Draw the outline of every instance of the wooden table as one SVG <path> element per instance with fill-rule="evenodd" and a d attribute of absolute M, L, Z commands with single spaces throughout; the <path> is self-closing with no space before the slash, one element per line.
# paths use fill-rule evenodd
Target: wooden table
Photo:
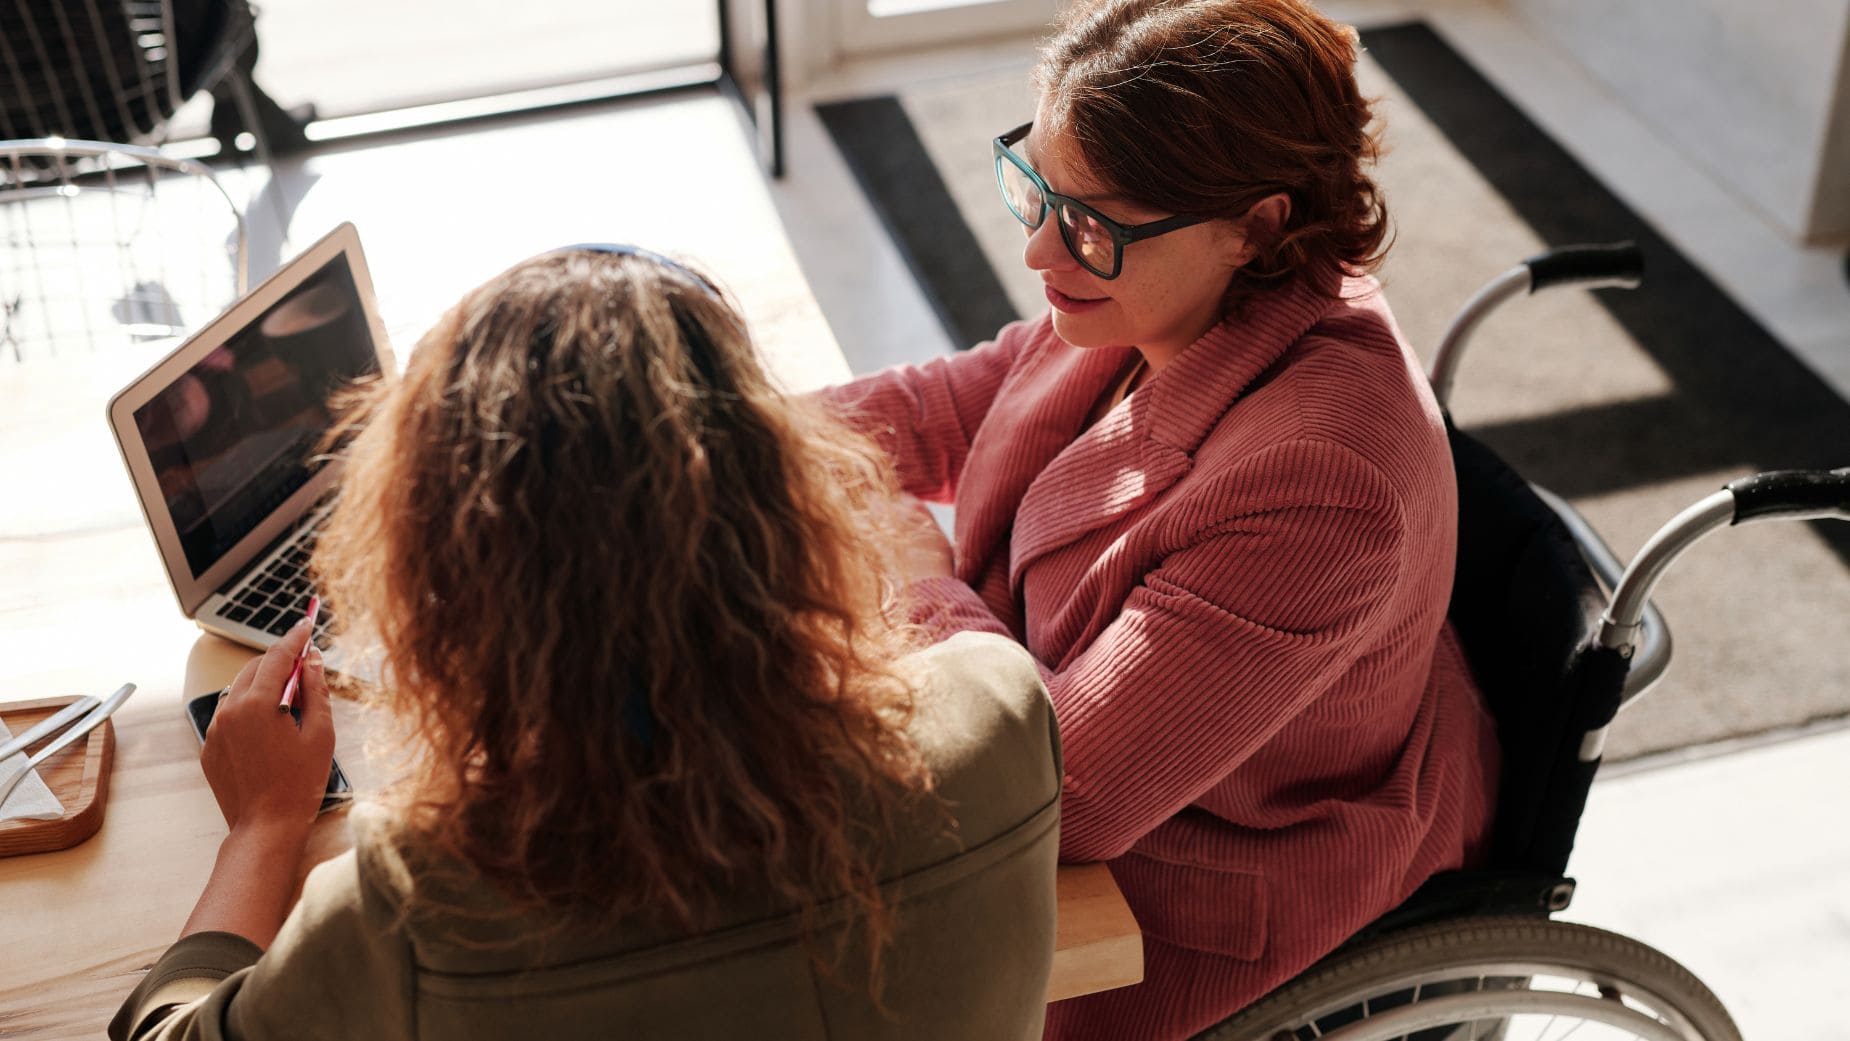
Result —
<path fill-rule="evenodd" d="M 116 716 L 115 762 L 105 820 L 100 833 L 70 850 L 0 859 L 0 1038 L 95 1038 L 144 970 L 175 939 L 205 880 L 226 829 L 198 766 L 196 741 L 181 714 L 185 696 L 219 688 L 251 654 L 247 649 L 201 633 L 177 609 L 103 419 L 106 398 L 153 359 L 97 355 L 81 364 L 0 364 L 0 703 L 80 693 L 106 694 L 127 680 L 140 688 Z M 1060 869 L 1058 943 L 1047 997 L 1051 1000 L 1138 982 L 1142 974 L 1141 940 L 1135 923 L 1107 870 L 1089 864 Z M 345 845 L 343 813 L 324 816 L 309 855 L 316 860 Z M 336 755 L 362 785 L 368 772 L 361 749 L 342 738 Z M 811 371 L 839 372 L 837 354 Z M 341 703 L 336 721 L 360 709 Z M 799 373 L 788 380 L 799 387 L 814 380 Z"/>

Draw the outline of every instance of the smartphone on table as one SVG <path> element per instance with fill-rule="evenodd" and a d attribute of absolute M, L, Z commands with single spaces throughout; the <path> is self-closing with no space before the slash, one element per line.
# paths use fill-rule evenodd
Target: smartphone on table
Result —
<path fill-rule="evenodd" d="M 214 691 L 188 699 L 185 705 L 186 715 L 201 745 L 205 743 L 207 731 L 219 701 L 218 691 Z M 352 787 L 337 761 L 332 761 L 328 780 L 320 810 L 324 812 L 348 802 L 352 796 Z"/>

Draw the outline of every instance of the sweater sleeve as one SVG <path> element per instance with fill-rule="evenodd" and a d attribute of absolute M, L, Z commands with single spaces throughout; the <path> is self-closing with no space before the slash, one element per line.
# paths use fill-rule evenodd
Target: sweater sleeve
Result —
<path fill-rule="evenodd" d="M 1060 668 L 1040 667 L 1056 708 L 1065 754 L 1060 857 L 1068 862 L 1112 859 L 1219 783 L 1348 670 L 1378 627 L 1397 581 L 1405 519 L 1397 498 L 1381 474 L 1347 449 L 1322 442 L 1300 442 L 1267 449 L 1225 477 L 1225 499 L 1235 505 L 1144 574 L 1112 622 Z M 1007 633 L 975 593 L 953 579 L 919 584 L 920 623 L 938 635 L 962 629 Z M 1316 474 L 1285 481 L 1293 491 L 1283 495 L 1262 474 Z"/>
<path fill-rule="evenodd" d="M 894 461 L 902 487 L 910 494 L 932 502 L 951 502 L 971 444 L 1017 357 L 1034 334 L 1035 322 L 1014 322 L 1000 331 L 996 338 L 969 350 L 916 365 L 896 366 L 823 392 L 823 398 L 856 428 L 876 439 Z"/>
<path fill-rule="evenodd" d="M 184 937 L 167 952 L 119 1010 L 108 1031 L 112 1041 L 236 1041 L 307 1036 L 410 1039 L 410 949 L 362 883 L 353 852 L 317 867 L 308 877 L 301 899 L 266 953 L 245 939 L 220 932 Z"/>
<path fill-rule="evenodd" d="M 226 932 L 203 932 L 185 936 L 172 945 L 158 960 L 130 994 L 111 1021 L 107 1035 L 114 1041 L 147 1038 L 210 1038 L 224 1036 L 212 1029 L 222 1016 L 224 1001 L 241 986 L 243 978 L 264 952 L 247 938 Z"/>

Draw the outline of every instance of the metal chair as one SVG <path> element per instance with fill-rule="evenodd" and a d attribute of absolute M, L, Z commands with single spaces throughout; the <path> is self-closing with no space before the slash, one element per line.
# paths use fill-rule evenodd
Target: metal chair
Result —
<path fill-rule="evenodd" d="M 145 147 L 51 138 L 0 142 L 0 363 L 18 363 L 178 336 L 220 310 L 248 289 L 247 238 L 243 212 L 208 167 Z"/>
<path fill-rule="evenodd" d="M 268 133 L 249 74 L 256 42 L 254 17 L 246 0 L 0 0 L 0 139 L 0 217 L 0 358 L 16 361 L 175 335 L 216 312 L 246 289 L 246 236 L 242 211 L 207 167 L 160 153 L 179 107 L 202 91 L 232 101 L 239 115 L 230 125 L 250 128 L 259 160 L 270 164 Z"/>
<path fill-rule="evenodd" d="M 245 0 L 15 0 L 9 5 L 0 4 L 0 138 L 19 139 L 56 137 L 153 146 L 164 142 L 171 117 L 194 94 L 229 82 L 241 108 L 252 108 L 251 88 L 239 60 L 255 45 L 254 16 Z M 262 129 L 252 110 L 244 122 Z"/>

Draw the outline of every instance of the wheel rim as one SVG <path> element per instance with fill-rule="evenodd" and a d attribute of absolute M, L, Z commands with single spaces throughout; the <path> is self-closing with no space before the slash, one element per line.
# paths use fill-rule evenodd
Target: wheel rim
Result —
<path fill-rule="evenodd" d="M 1382 980 L 1358 1003 L 1354 994 L 1332 1005 L 1303 1012 L 1254 1036 L 1283 1040 L 1372 1041 L 1419 1036 L 1418 1041 L 1481 1041 L 1492 1038 L 1502 1041 L 1614 1041 L 1700 1041 L 1702 1036 L 1672 1003 L 1631 982 L 1580 967 L 1521 960 L 1450 966 L 1442 973 L 1410 973 Z"/>

